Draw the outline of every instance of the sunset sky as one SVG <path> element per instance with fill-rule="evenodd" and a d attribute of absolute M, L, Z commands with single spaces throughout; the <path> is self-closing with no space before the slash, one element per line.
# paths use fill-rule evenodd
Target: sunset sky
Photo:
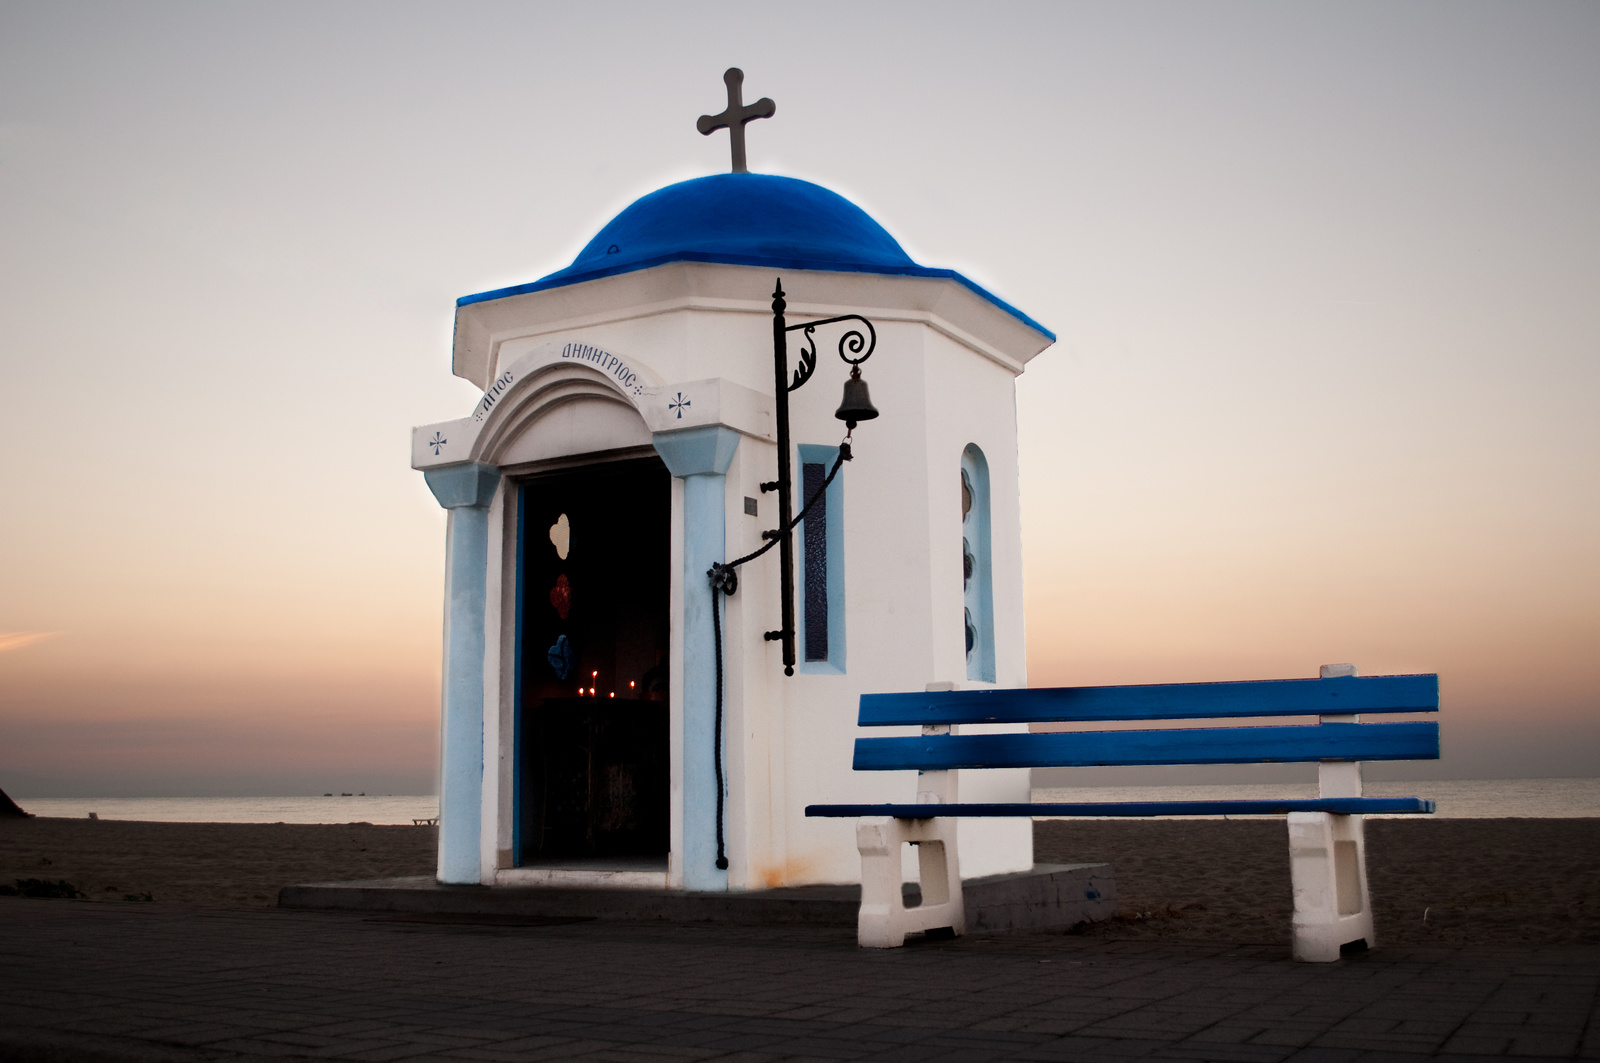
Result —
<path fill-rule="evenodd" d="M 747 97 L 773 96 L 778 114 L 748 131 L 751 169 L 816 180 L 861 204 L 923 264 L 958 268 L 1059 333 L 1019 382 L 1030 683 L 1044 685 L 1311 676 L 1320 663 L 1354 661 L 1364 673 L 1439 671 L 1446 758 L 1400 778 L 1596 775 L 1600 741 L 1600 6 L 1593 3 L 613 4 L 0 3 L 0 785 L 14 795 L 432 793 L 437 742 L 444 515 L 407 463 L 410 426 L 464 415 L 477 392 L 449 374 L 453 299 L 561 268 L 626 203 L 666 183 L 727 169 L 727 138 L 696 135 L 695 118 L 723 108 L 722 70 L 743 66 Z"/>

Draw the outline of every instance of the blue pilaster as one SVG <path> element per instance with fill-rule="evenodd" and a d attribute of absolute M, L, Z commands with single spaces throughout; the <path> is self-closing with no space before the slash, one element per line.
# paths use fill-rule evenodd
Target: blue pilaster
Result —
<path fill-rule="evenodd" d="M 714 604 L 706 573 L 714 562 L 725 561 L 725 475 L 739 443 L 739 434 L 732 429 L 716 425 L 655 434 L 652 442 L 673 476 L 683 478 L 683 618 L 683 841 L 682 864 L 686 890 L 727 890 L 728 874 L 716 868 L 716 799 L 713 742 L 724 742 L 723 736 L 715 734 L 715 649 L 711 609 Z"/>
<path fill-rule="evenodd" d="M 449 510 L 446 575 L 445 652 L 442 691 L 441 758 L 437 879 L 445 884 L 477 884 L 480 880 L 480 847 L 483 762 L 484 675 L 489 506 L 499 481 L 499 470 L 491 465 L 467 464 L 425 471 L 425 479 L 440 504 Z"/>

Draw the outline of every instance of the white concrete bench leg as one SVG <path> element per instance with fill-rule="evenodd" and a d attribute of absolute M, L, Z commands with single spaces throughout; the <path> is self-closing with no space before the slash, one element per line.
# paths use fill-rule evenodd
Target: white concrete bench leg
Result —
<path fill-rule="evenodd" d="M 1338 960 L 1342 945 L 1363 941 L 1368 948 L 1376 946 L 1366 871 L 1363 817 L 1353 815 L 1301 812 L 1288 815 L 1294 910 L 1292 925 L 1293 956 L 1298 960 L 1320 962 Z M 1360 798 L 1363 792 L 1362 765 L 1354 761 L 1324 761 L 1319 764 L 1319 796 L 1326 798 Z M 1323 679 L 1357 675 L 1354 664 L 1322 665 L 1320 675 Z M 1322 715 L 1320 723 L 1358 723 L 1359 715 Z"/>
<path fill-rule="evenodd" d="M 857 826 L 857 841 L 862 860 L 862 900 L 858 922 L 858 943 L 865 948 L 900 948 L 908 933 L 948 927 L 957 935 L 965 933 L 964 906 L 956 842 L 956 819 L 896 819 L 881 823 L 867 823 Z M 917 847 L 922 901 L 917 907 L 906 908 L 903 901 L 902 845 L 909 842 Z"/>
<path fill-rule="evenodd" d="M 1363 816 L 1297 811 L 1288 815 L 1288 825 L 1294 905 L 1292 926 L 1294 959 L 1322 963 L 1339 959 L 1342 945 L 1362 940 L 1369 949 L 1375 942 L 1366 871 Z"/>

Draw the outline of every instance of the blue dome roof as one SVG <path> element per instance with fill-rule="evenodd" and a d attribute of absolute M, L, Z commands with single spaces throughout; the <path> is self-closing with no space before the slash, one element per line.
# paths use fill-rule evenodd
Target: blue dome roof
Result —
<path fill-rule="evenodd" d="M 729 172 L 673 184 L 638 199 L 602 228 L 569 266 L 532 283 L 461 297 L 459 306 L 558 287 L 677 261 L 701 261 L 784 269 L 877 273 L 952 278 L 1054 340 L 1054 335 L 1021 312 L 954 271 L 917 266 L 890 234 L 864 211 L 837 193 L 803 180 L 772 175 Z"/>
<path fill-rule="evenodd" d="M 730 173 L 692 180 L 665 187 L 634 202 L 600 231 L 569 267 L 547 277 L 546 281 L 695 255 L 723 262 L 735 257 L 753 264 L 806 268 L 819 264 L 856 269 L 878 267 L 902 268 L 916 265 L 897 243 L 871 216 L 843 197 L 821 186 L 788 177 Z"/>

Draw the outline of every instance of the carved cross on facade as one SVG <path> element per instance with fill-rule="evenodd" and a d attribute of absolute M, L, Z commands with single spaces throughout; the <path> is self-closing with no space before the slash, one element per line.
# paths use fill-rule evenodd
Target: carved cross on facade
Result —
<path fill-rule="evenodd" d="M 729 130 L 733 173 L 747 173 L 744 125 L 754 119 L 771 117 L 775 112 L 775 102 L 769 98 L 764 97 L 749 105 L 742 104 L 743 71 L 738 68 L 729 68 L 724 75 L 728 100 L 726 109 L 718 115 L 703 115 L 698 119 L 697 129 L 703 136 L 725 127 Z"/>

